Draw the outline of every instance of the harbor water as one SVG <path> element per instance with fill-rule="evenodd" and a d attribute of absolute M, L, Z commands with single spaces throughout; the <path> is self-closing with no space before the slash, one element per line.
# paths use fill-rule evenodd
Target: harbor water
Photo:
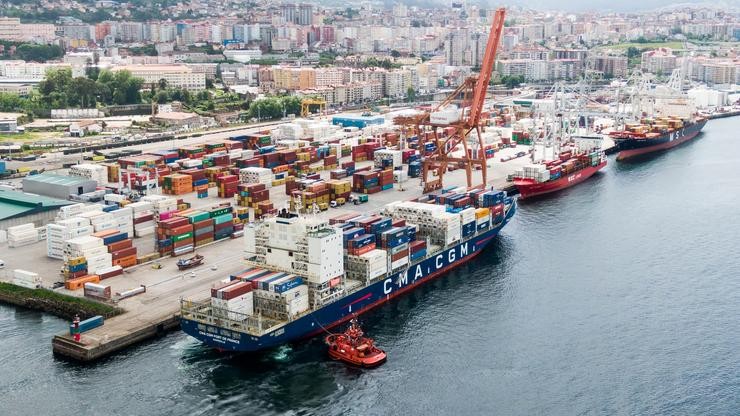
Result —
<path fill-rule="evenodd" d="M 211 351 L 179 331 L 90 365 L 73 364 L 51 356 L 50 336 L 66 329 L 65 321 L 41 313 L 0 305 L 0 415 L 213 415 L 315 414 L 326 415 L 455 414 L 556 415 L 593 414 L 672 415 L 682 414 L 737 415 L 740 408 L 740 163 L 740 118 L 711 120 L 698 138 L 673 150 L 639 162 L 617 164 L 614 160 L 591 180 L 551 197 L 523 202 L 514 220 L 481 256 L 445 276 L 362 317 L 365 330 L 388 352 L 389 362 L 375 370 L 357 370 L 329 360 L 320 338 L 260 354 L 230 357 Z"/>

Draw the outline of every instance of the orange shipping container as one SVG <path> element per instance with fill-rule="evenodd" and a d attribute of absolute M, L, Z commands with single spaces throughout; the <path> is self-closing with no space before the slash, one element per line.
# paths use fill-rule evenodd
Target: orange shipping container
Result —
<path fill-rule="evenodd" d="M 85 283 L 99 283 L 100 279 L 98 275 L 87 275 L 78 278 L 67 280 L 65 283 L 65 288 L 69 290 L 78 290 L 83 288 Z"/>
<path fill-rule="evenodd" d="M 124 268 L 130 267 L 136 265 L 137 263 L 137 258 L 135 254 L 130 256 L 124 257 L 117 259 L 112 262 L 114 266 L 118 265 Z"/>

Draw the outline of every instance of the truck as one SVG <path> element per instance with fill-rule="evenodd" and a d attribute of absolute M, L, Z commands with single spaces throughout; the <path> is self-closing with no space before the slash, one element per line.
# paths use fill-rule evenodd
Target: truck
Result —
<path fill-rule="evenodd" d="M 334 200 L 330 201 L 330 207 L 335 208 L 340 207 L 338 206 L 343 206 L 346 202 L 345 198 L 337 198 Z"/>
<path fill-rule="evenodd" d="M 367 203 L 369 199 L 367 194 L 360 194 L 356 196 L 350 196 L 350 198 L 351 202 L 355 205 L 359 205 L 365 203 Z"/>

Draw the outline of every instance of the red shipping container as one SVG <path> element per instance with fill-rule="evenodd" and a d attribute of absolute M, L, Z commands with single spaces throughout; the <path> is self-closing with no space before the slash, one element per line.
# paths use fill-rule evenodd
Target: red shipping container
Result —
<path fill-rule="evenodd" d="M 189 220 L 188 218 L 180 217 L 174 217 L 169 219 L 158 222 L 161 226 L 167 229 L 170 229 L 183 226 L 184 225 L 189 225 Z"/>
<path fill-rule="evenodd" d="M 109 278 L 120 275 L 123 273 L 123 269 L 116 269 L 105 273 L 99 274 L 101 280 Z"/>
<path fill-rule="evenodd" d="M 217 232 L 225 229 L 228 228 L 234 224 L 231 222 L 225 222 L 227 223 L 218 224 L 214 226 L 214 232 Z"/>
<path fill-rule="evenodd" d="M 131 247 L 115 251 L 111 253 L 112 255 L 112 259 L 114 260 L 126 257 L 137 254 L 137 248 L 135 247 Z"/>
<path fill-rule="evenodd" d="M 233 281 L 225 282 L 221 282 L 212 288 L 211 289 L 211 297 L 217 297 L 217 292 L 220 290 L 225 288 L 229 286 L 241 282 L 238 280 L 231 280 Z"/>
<path fill-rule="evenodd" d="M 227 286 L 226 288 L 221 289 L 218 293 L 220 299 L 226 300 L 230 300 L 243 295 L 252 291 L 252 282 L 239 282 L 235 284 Z"/>
<path fill-rule="evenodd" d="M 213 225 L 213 221 L 214 222 L 212 218 L 208 219 L 193 223 L 193 230 L 197 230 L 208 227 Z"/>
<path fill-rule="evenodd" d="M 411 253 L 415 253 L 425 248 L 426 247 L 426 243 L 427 242 L 418 240 L 410 243 L 409 248 L 409 249 Z"/>
<path fill-rule="evenodd" d="M 392 222 L 392 227 L 402 227 L 406 225 L 406 223 L 405 219 L 397 219 L 393 221 Z"/>
<path fill-rule="evenodd" d="M 359 248 L 355 248 L 349 249 L 349 254 L 354 255 L 358 256 L 366 253 L 376 248 L 376 244 L 375 243 L 371 243 L 364 247 Z"/>
<path fill-rule="evenodd" d="M 80 271 L 68 273 L 68 279 L 78 278 L 79 277 L 87 275 L 87 270 L 80 270 Z"/>
<path fill-rule="evenodd" d="M 392 261 L 396 261 L 408 256 L 408 250 L 403 250 L 391 256 Z"/>
<path fill-rule="evenodd" d="M 134 224 L 139 224 L 145 222 L 150 221 L 154 219 L 154 215 L 152 214 L 148 214 L 150 215 L 146 215 L 139 218 L 135 218 L 133 221 Z"/>
<path fill-rule="evenodd" d="M 128 239 L 116 242 L 115 242 L 108 245 L 108 252 L 110 253 L 132 247 L 132 241 L 131 239 Z"/>
<path fill-rule="evenodd" d="M 205 240 L 214 238 L 214 233 L 212 232 L 208 232 L 195 237 L 195 243 L 197 243 L 201 242 Z"/>
<path fill-rule="evenodd" d="M 189 223 L 187 223 L 187 224 L 173 228 L 170 229 L 170 233 L 168 234 L 175 236 L 187 233 L 192 231 L 193 229 L 193 225 Z"/>
<path fill-rule="evenodd" d="M 184 240 L 178 241 L 173 243 L 173 248 L 180 248 L 189 245 L 193 244 L 193 239 L 191 238 L 189 238 Z"/>

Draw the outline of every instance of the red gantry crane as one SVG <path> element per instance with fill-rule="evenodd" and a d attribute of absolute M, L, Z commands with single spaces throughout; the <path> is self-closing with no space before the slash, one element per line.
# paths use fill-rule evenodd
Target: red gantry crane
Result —
<path fill-rule="evenodd" d="M 505 9 L 500 7 L 495 12 L 479 74 L 470 76 L 452 93 L 432 111 L 409 117 L 396 117 L 394 122 L 407 128 L 412 127 L 419 138 L 419 150 L 422 155 L 422 176 L 424 192 L 429 192 L 442 188 L 443 176 L 450 164 L 466 169 L 468 187 L 473 188 L 472 171 L 480 169 L 482 177 L 482 186 L 487 182 L 486 160 L 480 125 L 484 102 L 494 66 L 494 62 L 504 25 Z M 446 110 L 455 102 L 459 103 L 459 118 L 452 121 L 433 120 L 432 114 L 441 110 Z M 478 145 L 476 153 L 471 152 L 467 138 L 474 129 L 477 134 Z M 453 156 L 452 153 L 461 143 L 465 152 L 462 157 Z M 453 133 L 450 128 L 455 128 Z"/>

